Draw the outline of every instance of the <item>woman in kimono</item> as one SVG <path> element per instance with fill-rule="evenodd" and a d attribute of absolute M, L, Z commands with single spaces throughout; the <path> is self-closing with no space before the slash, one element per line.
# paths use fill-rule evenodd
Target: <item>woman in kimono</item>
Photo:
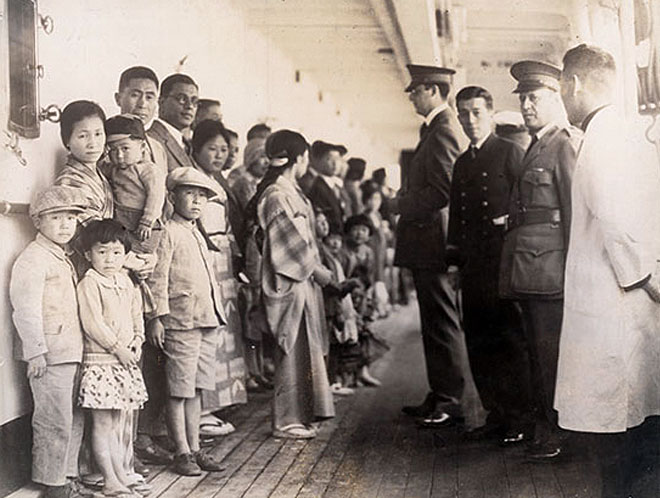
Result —
<path fill-rule="evenodd" d="M 210 199 L 200 221 L 203 229 L 211 246 L 214 270 L 228 322 L 221 330 L 216 353 L 216 391 L 202 391 L 202 417 L 200 421 L 200 434 L 205 437 L 222 436 L 234 431 L 233 425 L 213 415 L 211 413 L 227 406 L 248 402 L 245 387 L 245 371 L 241 333 L 242 329 L 241 319 L 237 306 L 237 296 L 238 282 L 234 275 L 232 263 L 232 254 L 236 255 L 238 251 L 227 213 L 228 200 L 226 192 L 214 177 L 222 170 L 229 154 L 229 136 L 221 123 L 206 119 L 196 126 L 192 140 L 193 158 L 198 169 L 206 174 L 212 182 L 217 184 L 216 191 L 222 194 Z"/>
<path fill-rule="evenodd" d="M 315 237 L 315 222 L 312 206 L 298 186 L 297 179 L 305 174 L 308 164 L 308 144 L 300 134 L 287 130 L 279 130 L 267 139 L 266 151 L 270 161 L 270 166 L 253 199 L 249 213 L 256 212 L 262 235 L 262 292 L 268 325 L 277 343 L 274 354 L 275 364 L 273 411 L 273 436 L 278 437 L 305 439 L 316 437 L 317 430 L 315 422 L 334 416 L 334 408 L 324 360 L 324 351 L 328 348 L 323 326 L 324 315 L 321 286 L 330 282 L 331 272 L 321 264 Z"/>

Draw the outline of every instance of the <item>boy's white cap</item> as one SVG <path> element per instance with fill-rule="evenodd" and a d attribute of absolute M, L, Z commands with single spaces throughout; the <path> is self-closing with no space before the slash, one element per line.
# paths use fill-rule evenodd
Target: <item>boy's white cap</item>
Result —
<path fill-rule="evenodd" d="M 38 193 L 29 207 L 29 214 L 32 219 L 36 219 L 41 215 L 53 212 L 64 211 L 84 212 L 88 204 L 87 200 L 80 190 L 76 188 L 65 186 L 53 186 Z"/>
<path fill-rule="evenodd" d="M 166 181 L 167 190 L 172 191 L 177 187 L 183 185 L 192 186 L 202 188 L 209 192 L 211 197 L 221 195 L 216 185 L 208 176 L 195 168 L 191 167 L 177 167 L 168 174 Z"/>

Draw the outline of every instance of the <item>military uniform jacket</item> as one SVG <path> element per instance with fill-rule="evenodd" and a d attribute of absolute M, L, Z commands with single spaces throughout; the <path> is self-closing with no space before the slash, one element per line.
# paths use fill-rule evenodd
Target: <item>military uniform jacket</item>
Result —
<path fill-rule="evenodd" d="M 447 208 L 449 201 L 452 167 L 461 150 L 464 140 L 460 126 L 451 108 L 447 108 L 434 117 L 427 129 L 422 132 L 420 141 L 407 168 L 398 197 L 398 207 L 400 215 L 396 230 L 396 240 L 395 265 L 415 269 L 432 269 L 442 271 L 446 269 L 445 256 Z"/>
<path fill-rule="evenodd" d="M 571 210 L 571 182 L 582 133 L 578 128 L 554 125 L 534 144 L 528 150 L 523 159 L 520 176 L 514 184 L 509 209 L 508 229 L 503 246 L 499 282 L 501 297 L 557 299 L 563 296 L 564 270 L 569 234 Z"/>
<path fill-rule="evenodd" d="M 524 151 L 518 144 L 491 134 L 485 141 L 473 157 L 473 151 L 468 150 L 458 158 L 455 164 L 451 188 L 447 254 L 447 263 L 460 266 L 464 274 L 469 273 L 479 277 L 486 270 L 488 281 L 483 283 L 497 291 L 497 277 L 501 252 L 505 229 L 504 220 L 508 210 L 512 186 L 520 174 L 520 166 Z"/>

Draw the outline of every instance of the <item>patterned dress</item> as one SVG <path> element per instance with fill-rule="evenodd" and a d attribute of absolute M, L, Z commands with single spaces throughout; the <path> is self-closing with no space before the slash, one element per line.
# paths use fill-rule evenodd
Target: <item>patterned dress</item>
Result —
<path fill-rule="evenodd" d="M 220 195 L 209 200 L 201 222 L 210 240 L 219 251 L 210 252 L 227 319 L 227 325 L 220 327 L 216 357 L 216 391 L 202 391 L 202 406 L 205 411 L 211 411 L 235 404 L 248 402 L 245 384 L 246 371 L 243 357 L 242 330 L 241 317 L 237 307 L 238 282 L 234 277 L 232 263 L 232 253 L 235 243 L 228 220 L 226 206 L 227 198 L 223 188 L 217 183 L 217 191 Z M 211 177 L 212 182 L 217 182 Z"/>

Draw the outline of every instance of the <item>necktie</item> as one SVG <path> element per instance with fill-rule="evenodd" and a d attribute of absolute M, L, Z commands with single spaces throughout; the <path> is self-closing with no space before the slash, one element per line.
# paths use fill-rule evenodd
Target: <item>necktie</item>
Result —
<path fill-rule="evenodd" d="M 477 155 L 478 149 L 476 146 L 472 145 L 470 147 L 470 157 L 473 159 L 475 159 Z"/>
<path fill-rule="evenodd" d="M 184 145 L 184 149 L 187 155 L 192 155 L 192 143 L 190 139 L 184 137 L 183 139 Z"/>
<path fill-rule="evenodd" d="M 425 123 L 421 126 L 420 131 L 420 138 L 424 138 L 424 137 L 428 131 L 428 125 Z"/>
<path fill-rule="evenodd" d="M 532 137 L 531 143 L 530 144 L 527 150 L 525 155 L 526 155 L 530 152 L 533 147 L 539 140 L 538 136 L 535 133 Z"/>

